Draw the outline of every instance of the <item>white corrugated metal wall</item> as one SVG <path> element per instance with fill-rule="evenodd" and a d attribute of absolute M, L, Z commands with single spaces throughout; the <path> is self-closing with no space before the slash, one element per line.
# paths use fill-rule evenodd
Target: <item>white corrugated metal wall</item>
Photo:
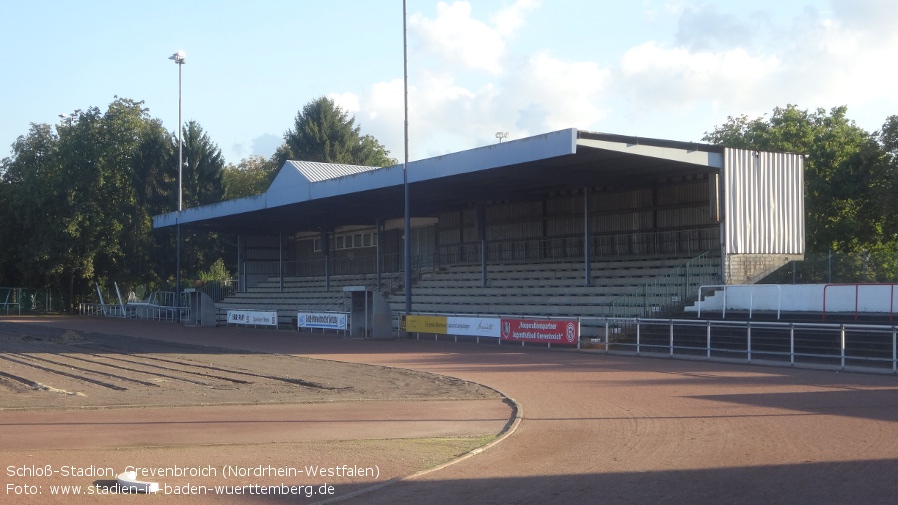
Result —
<path fill-rule="evenodd" d="M 805 218 L 803 172 L 803 156 L 796 154 L 777 153 L 727 148 L 725 152 L 724 176 L 725 224 L 725 253 L 730 254 L 805 254 Z"/>

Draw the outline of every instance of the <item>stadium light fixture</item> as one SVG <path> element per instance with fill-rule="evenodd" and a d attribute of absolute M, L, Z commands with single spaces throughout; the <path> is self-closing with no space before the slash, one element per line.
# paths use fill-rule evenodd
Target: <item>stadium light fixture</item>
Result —
<path fill-rule="evenodd" d="M 500 143 L 503 141 L 501 140 L 508 138 L 509 134 L 508 132 L 497 132 L 495 135 L 499 142 Z"/>

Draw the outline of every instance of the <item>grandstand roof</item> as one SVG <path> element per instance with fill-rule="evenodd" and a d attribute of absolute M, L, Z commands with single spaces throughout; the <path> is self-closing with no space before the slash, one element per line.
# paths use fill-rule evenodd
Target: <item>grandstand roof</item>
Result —
<path fill-rule="evenodd" d="M 716 172 L 724 167 L 724 148 L 720 146 L 589 132 L 568 129 L 408 163 L 408 179 L 412 216 L 427 216 L 442 210 L 480 201 L 521 200 L 587 187 L 624 188 L 657 184 L 659 179 L 703 172 Z M 323 229 L 345 225 L 370 225 L 377 219 L 394 219 L 404 215 L 403 164 L 382 168 L 295 161 L 287 161 L 264 194 L 182 210 L 179 223 L 184 226 L 236 233 L 258 234 Z M 154 229 L 178 224 L 179 212 L 154 216 Z"/>

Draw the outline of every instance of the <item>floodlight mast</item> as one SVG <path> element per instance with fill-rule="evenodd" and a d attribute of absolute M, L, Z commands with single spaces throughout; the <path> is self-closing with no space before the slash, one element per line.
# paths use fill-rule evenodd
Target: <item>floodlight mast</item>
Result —
<path fill-rule="evenodd" d="M 179 147 L 178 200 L 178 211 L 182 211 L 182 142 L 181 133 L 182 117 L 182 74 L 182 65 L 186 62 L 185 53 L 182 49 L 168 58 L 172 60 L 178 65 L 179 71 L 179 89 L 178 93 L 179 99 L 179 114 L 178 133 Z"/>
<path fill-rule="evenodd" d="M 178 121 L 178 151 L 179 155 L 178 176 L 178 213 L 176 221 L 177 236 L 176 269 L 176 281 L 175 302 L 179 309 L 181 305 L 180 298 L 180 292 L 181 284 L 180 280 L 181 240 L 180 214 L 182 210 L 182 179 L 183 157 L 182 134 L 182 67 L 186 60 L 184 51 L 180 50 L 168 58 L 172 60 L 178 65 Z M 180 320 L 180 309 L 179 311 L 179 318 Z"/>
<path fill-rule="evenodd" d="M 407 166 L 409 157 L 409 137 L 408 132 L 409 128 L 408 113 L 408 72 L 407 29 L 407 0 L 403 0 L 403 23 L 404 83 L 404 148 L 403 181 L 405 205 L 404 210 L 404 230 L 405 234 L 404 245 L 404 274 L 405 296 L 405 307 L 406 317 L 410 314 L 412 305 L 411 298 L 411 277 L 410 228 L 410 203 Z"/>

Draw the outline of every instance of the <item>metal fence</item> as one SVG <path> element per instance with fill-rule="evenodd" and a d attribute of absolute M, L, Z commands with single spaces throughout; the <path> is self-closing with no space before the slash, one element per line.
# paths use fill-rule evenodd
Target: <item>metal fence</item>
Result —
<path fill-rule="evenodd" d="M 242 274 L 249 275 L 263 275 L 269 277 L 306 277 L 325 276 L 329 268 L 331 275 L 347 275 L 376 274 L 378 270 L 378 258 L 373 255 L 356 255 L 358 256 L 334 258 L 330 260 L 330 267 L 325 259 L 296 261 L 256 260 L 242 262 Z M 402 253 L 386 254 L 379 258 L 380 273 L 385 274 L 403 272 L 402 263 Z M 435 253 L 424 255 L 412 255 L 412 272 L 433 269 L 437 263 Z"/>
<path fill-rule="evenodd" d="M 640 255 L 680 255 L 697 254 L 709 250 L 716 250 L 719 246 L 719 227 L 711 227 L 666 231 L 608 234 L 589 236 L 589 257 L 594 260 Z M 584 238 L 581 234 L 563 237 L 500 241 L 492 240 L 487 242 L 487 263 L 508 262 L 559 261 L 581 260 L 586 257 L 584 249 Z M 468 242 L 440 246 L 437 258 L 438 264 L 478 263 L 482 261 L 482 242 Z"/>
<path fill-rule="evenodd" d="M 693 259 L 652 280 L 636 290 L 611 301 L 610 317 L 647 317 L 681 309 L 688 300 L 698 299 L 699 286 L 720 282 L 719 259 L 709 253 L 705 253 Z"/>
<path fill-rule="evenodd" d="M 620 351 L 638 354 L 659 354 L 674 357 L 695 357 L 713 360 L 729 360 L 786 364 L 793 366 L 814 366 L 843 369 L 856 368 L 898 372 L 898 326 L 853 324 L 835 324 L 784 322 L 610 318 L 603 321 L 604 333 L 598 348 L 605 351 Z"/>
<path fill-rule="evenodd" d="M 898 325 L 834 324 L 790 322 L 763 322 L 683 319 L 603 318 L 578 318 L 581 328 L 581 338 L 576 347 L 577 351 L 727 362 L 734 362 L 869 372 L 898 373 Z M 432 334 L 434 340 L 448 339 L 458 342 L 493 342 L 503 344 L 499 338 L 468 337 L 449 334 Z M 528 347 L 546 347 L 546 344 L 529 343 L 520 345 Z M 465 316 L 464 314 L 428 313 L 426 315 Z M 540 316 L 534 319 L 557 319 Z"/>
<path fill-rule="evenodd" d="M 24 314 L 41 313 L 62 312 L 67 310 L 65 299 L 59 291 L 47 288 L 39 289 L 17 287 L 13 288 L 0 287 L 0 310 L 7 314 Z"/>
<path fill-rule="evenodd" d="M 210 297 L 214 301 L 219 301 L 227 297 L 232 295 L 238 291 L 238 281 L 233 279 L 229 280 L 223 281 L 208 281 L 195 288 L 196 291 L 204 293 Z"/>
<path fill-rule="evenodd" d="M 811 252 L 805 253 L 805 259 L 800 261 L 792 261 L 763 280 L 764 284 L 809 284 L 887 282 L 898 282 L 898 253 L 887 251 L 844 253 L 830 251 L 821 253 Z"/>

